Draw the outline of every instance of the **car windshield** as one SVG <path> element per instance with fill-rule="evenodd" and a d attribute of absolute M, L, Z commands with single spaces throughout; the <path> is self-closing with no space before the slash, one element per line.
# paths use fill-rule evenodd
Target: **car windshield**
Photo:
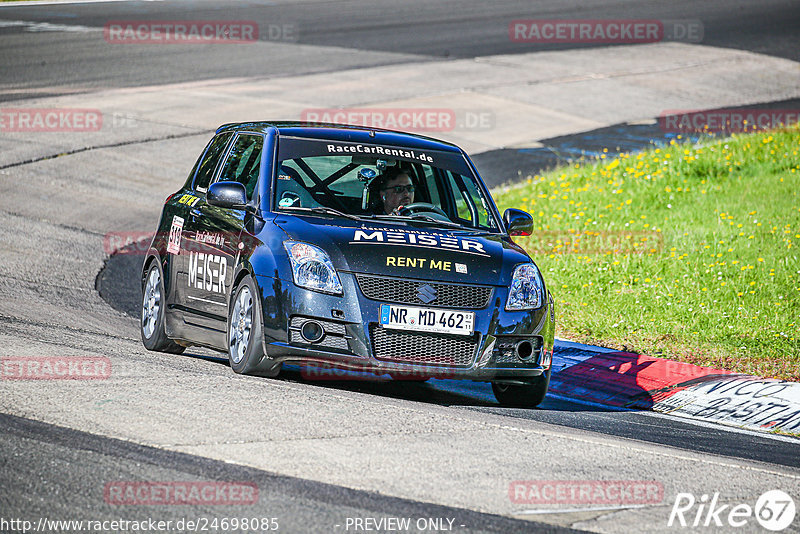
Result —
<path fill-rule="evenodd" d="M 274 188 L 273 207 L 274 211 L 308 212 L 339 217 L 407 220 L 432 225 L 459 227 L 497 232 L 499 227 L 491 199 L 460 154 L 447 152 L 414 150 L 407 148 L 288 138 L 281 138 L 279 146 L 279 165 Z"/>

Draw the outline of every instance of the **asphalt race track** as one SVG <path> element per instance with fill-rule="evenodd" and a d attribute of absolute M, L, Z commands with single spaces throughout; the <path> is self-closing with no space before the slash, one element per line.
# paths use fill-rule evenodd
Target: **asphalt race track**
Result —
<path fill-rule="evenodd" d="M 37 8 L 3 6 L 3 20 L 85 27 L 87 32 L 49 33 L 46 27 L 0 26 L 3 41 L 3 89 L 0 99 L 29 98 L 32 91 L 46 95 L 62 94 L 69 91 L 195 81 L 201 79 L 333 71 L 352 66 L 369 66 L 438 58 L 460 58 L 591 46 L 583 44 L 552 44 L 545 46 L 509 42 L 508 23 L 516 19 L 700 19 L 704 27 L 703 44 L 746 50 L 800 61 L 797 39 L 800 11 L 791 0 L 755 2 L 727 1 L 696 2 L 682 0 L 666 4 L 657 0 L 591 2 L 591 6 L 550 0 L 532 6 L 520 1 L 479 2 L 427 2 L 416 0 L 397 5 L 392 0 L 327 2 L 322 1 L 276 2 L 220 2 L 205 0 L 199 1 L 101 3 L 93 5 L 56 5 Z M 233 12 L 238 20 L 255 20 L 261 27 L 291 25 L 295 30 L 287 37 L 292 43 L 328 48 L 329 54 L 310 54 L 300 46 L 282 48 L 279 54 L 232 54 L 224 50 L 186 50 L 181 47 L 140 50 L 108 47 L 101 51 L 87 45 L 89 29 L 101 29 L 109 20 L 175 20 L 230 19 Z M 260 38 L 271 39 L 268 31 Z"/>
<path fill-rule="evenodd" d="M 487 129 L 459 126 L 442 134 L 473 153 L 485 180 L 495 186 L 555 162 L 538 154 L 552 147 L 589 152 L 606 142 L 616 147 L 636 137 L 640 147 L 656 136 L 652 120 L 661 109 L 759 106 L 797 109 L 800 94 L 800 6 L 793 1 L 712 2 L 604 1 L 590 3 L 542 2 L 339 2 L 302 0 L 294 2 L 126 2 L 0 5 L 0 108 L 93 108 L 103 112 L 103 128 L 93 132 L 0 132 L 0 347 L 2 357 L 76 356 L 106 358 L 111 367 L 105 381 L 0 381 L 0 533 L 23 530 L 3 521 L 77 520 L 180 521 L 188 521 L 251 517 L 276 519 L 280 532 L 570 532 L 690 531 L 667 523 L 678 494 L 719 495 L 719 504 L 753 506 L 763 492 L 778 489 L 800 499 L 800 448 L 795 437 L 745 431 L 645 412 L 616 410 L 551 396 L 536 410 L 499 408 L 488 384 L 432 380 L 427 383 L 351 380 L 309 381 L 294 367 L 272 379 L 235 375 L 220 354 L 191 348 L 179 356 L 147 352 L 138 338 L 140 256 L 130 247 L 119 252 L 114 236 L 141 237 L 154 229 L 164 198 L 176 190 L 218 123 L 248 118 L 298 118 L 304 109 L 350 106 L 437 107 L 448 101 L 458 111 L 492 118 Z M 609 45 L 512 43 L 508 35 L 510 20 L 531 19 L 644 19 L 701 21 L 704 34 L 700 42 Z M 111 20 L 255 20 L 262 32 L 259 42 L 240 45 L 112 45 L 103 38 L 103 26 Z M 643 504 L 614 505 L 524 502 L 512 494 L 518 481 L 611 481 L 653 482 L 664 489 L 659 499 Z M 257 500 L 244 504 L 123 504 L 109 498 L 108 487 L 118 483 L 231 483 L 257 487 Z M 765 532 L 752 516 L 743 532 Z M 410 519 L 406 530 L 386 519 Z M 800 532 L 799 519 L 782 532 Z M 730 532 L 730 524 L 703 531 Z"/>
<path fill-rule="evenodd" d="M 383 380 L 374 382 L 346 378 L 348 374 L 342 373 L 343 379 L 326 381 L 325 386 L 337 390 L 358 392 L 390 398 L 411 400 L 467 409 L 571 427 L 605 434 L 657 443 L 683 449 L 715 453 L 742 459 L 762 461 L 793 467 L 800 467 L 800 449 L 795 439 L 780 440 L 752 432 L 732 432 L 717 425 L 707 425 L 646 412 L 639 413 L 577 403 L 567 399 L 548 397 L 538 410 L 499 408 L 488 384 L 465 381 L 432 380 L 423 385 Z M 138 318 L 141 295 L 141 289 L 127 282 L 141 274 L 141 256 L 122 253 L 110 258 L 103 270 L 99 273 L 96 283 L 99 294 L 110 306 L 134 318 Z M 194 349 L 183 354 L 211 360 L 227 367 L 227 355 Z M 282 375 L 283 380 L 303 383 L 304 378 L 299 367 L 289 367 Z"/>

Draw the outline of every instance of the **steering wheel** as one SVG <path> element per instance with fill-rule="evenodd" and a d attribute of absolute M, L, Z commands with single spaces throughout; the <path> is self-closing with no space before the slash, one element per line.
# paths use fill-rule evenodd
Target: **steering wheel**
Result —
<path fill-rule="evenodd" d="M 433 213 L 444 217 L 450 220 L 442 209 L 433 204 L 424 202 L 416 202 L 401 207 L 397 209 L 397 214 L 404 216 L 411 216 L 418 213 L 420 214 Z"/>

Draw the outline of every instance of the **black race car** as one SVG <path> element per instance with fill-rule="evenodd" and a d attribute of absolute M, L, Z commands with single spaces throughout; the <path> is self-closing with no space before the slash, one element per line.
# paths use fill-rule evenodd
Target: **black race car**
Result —
<path fill-rule="evenodd" d="M 234 372 L 275 377 L 283 364 L 324 365 L 397 377 L 443 377 L 490 382 L 501 405 L 536 406 L 544 399 L 549 383 L 554 337 L 554 306 L 537 266 L 511 236 L 530 234 L 533 219 L 521 210 L 507 209 L 502 218 L 468 156 L 457 146 L 426 137 L 378 129 L 290 122 L 254 122 L 223 125 L 209 142 L 181 189 L 167 198 L 156 233 L 143 265 L 141 336 L 147 349 L 177 353 L 194 344 L 226 352 Z"/>

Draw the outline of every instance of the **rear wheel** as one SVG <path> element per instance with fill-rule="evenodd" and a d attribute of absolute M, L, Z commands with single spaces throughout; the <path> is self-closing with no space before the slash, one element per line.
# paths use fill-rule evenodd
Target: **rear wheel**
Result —
<path fill-rule="evenodd" d="M 492 382 L 492 389 L 497 400 L 502 406 L 513 407 L 532 408 L 538 406 L 544 399 L 548 389 L 551 371 L 549 370 L 525 385 L 516 385 Z"/>
<path fill-rule="evenodd" d="M 148 269 L 143 290 L 142 311 L 140 325 L 140 331 L 143 344 L 148 350 L 179 354 L 183 352 L 186 348 L 175 343 L 166 336 L 164 327 L 166 299 L 162 276 L 157 262 L 153 262 Z"/>
<path fill-rule="evenodd" d="M 264 376 L 276 376 L 280 371 L 280 364 L 270 363 L 264 353 L 262 340 L 264 335 L 257 290 L 252 279 L 248 274 L 237 286 L 229 315 L 228 326 L 228 353 L 230 366 L 237 374 L 256 374 Z"/>

